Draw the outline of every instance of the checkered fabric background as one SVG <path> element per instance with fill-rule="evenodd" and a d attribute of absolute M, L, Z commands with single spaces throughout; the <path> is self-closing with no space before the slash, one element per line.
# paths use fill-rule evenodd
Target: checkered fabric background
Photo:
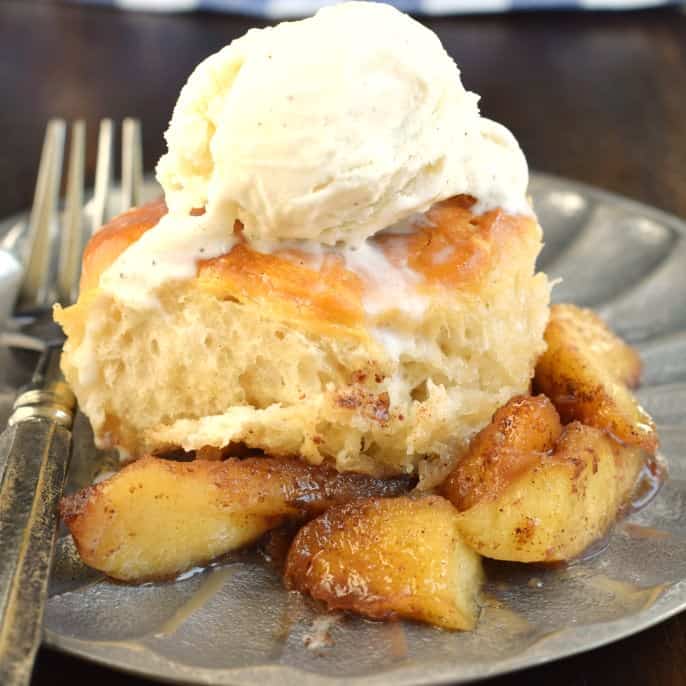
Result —
<path fill-rule="evenodd" d="M 505 12 L 513 10 L 566 9 L 592 10 L 597 9 L 634 9 L 683 4 L 683 0 L 481 0 L 393 0 L 388 3 L 394 5 L 403 11 L 423 15 L 445 15 L 467 13 L 482 13 Z M 179 11 L 210 10 L 236 13 L 271 19 L 279 19 L 309 15 L 322 5 L 335 4 L 335 0 L 80 0 L 92 4 L 114 6 L 126 9 L 152 11 Z"/>

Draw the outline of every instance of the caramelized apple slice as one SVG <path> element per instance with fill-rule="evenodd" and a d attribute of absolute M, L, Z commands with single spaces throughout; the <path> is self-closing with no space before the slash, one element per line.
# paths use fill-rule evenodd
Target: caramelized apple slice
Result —
<path fill-rule="evenodd" d="M 443 491 L 460 511 L 458 527 L 465 541 L 482 555 L 495 559 L 524 562 L 537 562 L 567 560 L 579 554 L 607 531 L 630 494 L 645 460 L 645 453 L 637 446 L 623 446 L 599 429 L 574 422 L 561 431 L 559 418 L 547 397 L 517 397 L 497 411 L 492 422 L 474 438 L 467 453 L 444 484 Z"/>
<path fill-rule="evenodd" d="M 438 496 L 428 496 L 420 498 L 405 497 L 360 501 L 331 508 L 323 515 L 303 527 L 294 540 L 288 555 L 285 576 L 287 587 L 308 593 L 332 609 L 349 610 L 374 619 L 408 618 L 450 629 L 473 629 L 478 613 L 477 597 L 483 576 L 480 557 L 462 542 L 458 530 L 458 513 L 448 501 Z"/>
<path fill-rule="evenodd" d="M 599 317 L 592 312 L 572 305 L 556 305 L 551 308 L 551 317 L 545 333 L 548 348 L 538 361 L 535 374 L 535 386 L 551 399 L 565 423 L 576 420 L 584 424 L 606 430 L 626 444 L 639 446 L 649 453 L 656 452 L 658 442 L 654 422 L 642 408 L 628 388 L 638 383 L 641 368 L 640 359 L 633 349 L 611 333 Z"/>
<path fill-rule="evenodd" d="M 518 395 L 496 411 L 490 423 L 471 440 L 468 453 L 458 464 L 442 485 L 442 492 L 460 511 L 468 509 L 480 500 L 496 498 L 510 483 L 539 462 L 542 454 L 552 449 L 563 430 L 555 408 L 547 397 L 542 395 L 535 397 Z"/>
<path fill-rule="evenodd" d="M 297 460 L 263 458 L 229 459 L 223 462 L 200 460 L 182 462 L 146 457 L 127 466 L 109 479 L 62 500 L 61 512 L 84 562 L 114 578 L 130 581 L 169 577 L 254 541 L 268 530 L 281 524 L 285 519 L 316 516 L 331 505 L 374 495 L 387 496 L 405 492 L 411 485 L 410 478 L 379 479 L 357 474 L 340 474 L 331 469 L 311 466 Z"/>

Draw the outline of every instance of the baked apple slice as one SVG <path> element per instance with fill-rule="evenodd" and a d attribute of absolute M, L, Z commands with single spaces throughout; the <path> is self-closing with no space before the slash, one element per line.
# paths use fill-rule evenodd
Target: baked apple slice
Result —
<path fill-rule="evenodd" d="M 286 563 L 285 580 L 288 588 L 306 593 L 323 602 L 332 610 L 348 610 L 373 619 L 407 618 L 450 629 L 470 630 L 475 626 L 478 613 L 477 599 L 483 576 L 480 557 L 462 541 L 458 526 L 459 514 L 446 499 L 438 496 L 423 496 L 365 500 L 334 507 L 302 528 L 293 541 Z"/>
<path fill-rule="evenodd" d="M 108 479 L 61 500 L 61 512 L 84 562 L 114 578 L 132 582 L 172 577 L 185 570 L 250 543 L 286 520 L 316 516 L 332 505 L 370 496 L 393 496 L 407 491 L 413 483 L 410 478 L 379 479 L 359 474 L 341 474 L 329 468 L 311 466 L 296 459 L 250 458 L 241 460 L 231 458 L 224 461 L 197 460 L 185 462 L 146 457 L 127 466 Z"/>

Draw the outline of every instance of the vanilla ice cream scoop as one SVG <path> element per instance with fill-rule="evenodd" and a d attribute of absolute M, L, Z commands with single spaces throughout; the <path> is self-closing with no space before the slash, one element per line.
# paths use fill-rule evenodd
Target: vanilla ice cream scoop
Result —
<path fill-rule="evenodd" d="M 322 9 L 312 18 L 249 32 L 197 66 L 182 90 L 166 135 L 168 150 L 156 168 L 171 214 L 188 214 L 193 208 L 205 208 L 205 224 L 231 232 L 235 218 L 241 221 L 248 241 L 308 240 L 328 244 L 358 244 L 380 230 L 443 199 L 464 192 L 475 196 L 483 209 L 499 206 L 511 212 L 528 211 L 525 196 L 528 177 L 525 158 L 509 131 L 479 116 L 477 97 L 462 86 L 458 69 L 434 33 L 398 10 L 381 3 L 349 2 Z"/>
<path fill-rule="evenodd" d="M 198 261 L 228 253 L 239 238 L 234 233 L 236 219 L 243 224 L 243 236 L 257 251 L 268 252 L 294 241 L 307 250 L 339 250 L 359 266 L 367 238 L 430 208 L 434 203 L 462 193 L 476 197 L 475 213 L 500 207 L 510 213 L 532 213 L 526 198 L 528 174 L 525 158 L 510 131 L 478 114 L 478 97 L 462 87 L 458 68 L 432 32 L 392 7 L 378 2 L 348 2 L 321 9 L 313 18 L 249 32 L 200 64 L 182 89 L 167 133 L 168 151 L 160 160 L 157 171 L 170 212 L 117 258 L 100 279 L 100 288 L 121 301 L 141 308 L 156 306 L 156 292 L 163 284 L 195 277 Z"/>

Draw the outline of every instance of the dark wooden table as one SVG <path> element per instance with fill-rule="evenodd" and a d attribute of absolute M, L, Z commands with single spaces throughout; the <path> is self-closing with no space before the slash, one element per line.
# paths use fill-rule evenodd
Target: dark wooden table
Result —
<path fill-rule="evenodd" d="M 532 168 L 580 180 L 625 194 L 686 218 L 686 14 L 676 9 L 646 12 L 609 14 L 558 12 L 475 18 L 448 18 L 429 21 L 462 68 L 465 85 L 483 95 L 482 111 L 512 128 L 527 155 Z M 6 0 L 0 7 L 0 217 L 30 205 L 45 121 L 51 116 L 88 119 L 89 164 L 92 172 L 97 120 L 101 117 L 135 115 L 143 121 L 146 169 L 151 169 L 162 151 L 162 135 L 180 87 L 196 63 L 255 24 L 249 19 L 207 14 L 171 16 L 124 13 L 101 9 Z M 617 683 L 686 686 L 686 614 L 629 639 L 593 652 L 492 681 L 493 685 L 544 684 L 591 686 Z M 104 686 L 133 686 L 147 682 L 44 649 L 39 655 L 34 680 L 35 686 L 88 683 Z"/>

